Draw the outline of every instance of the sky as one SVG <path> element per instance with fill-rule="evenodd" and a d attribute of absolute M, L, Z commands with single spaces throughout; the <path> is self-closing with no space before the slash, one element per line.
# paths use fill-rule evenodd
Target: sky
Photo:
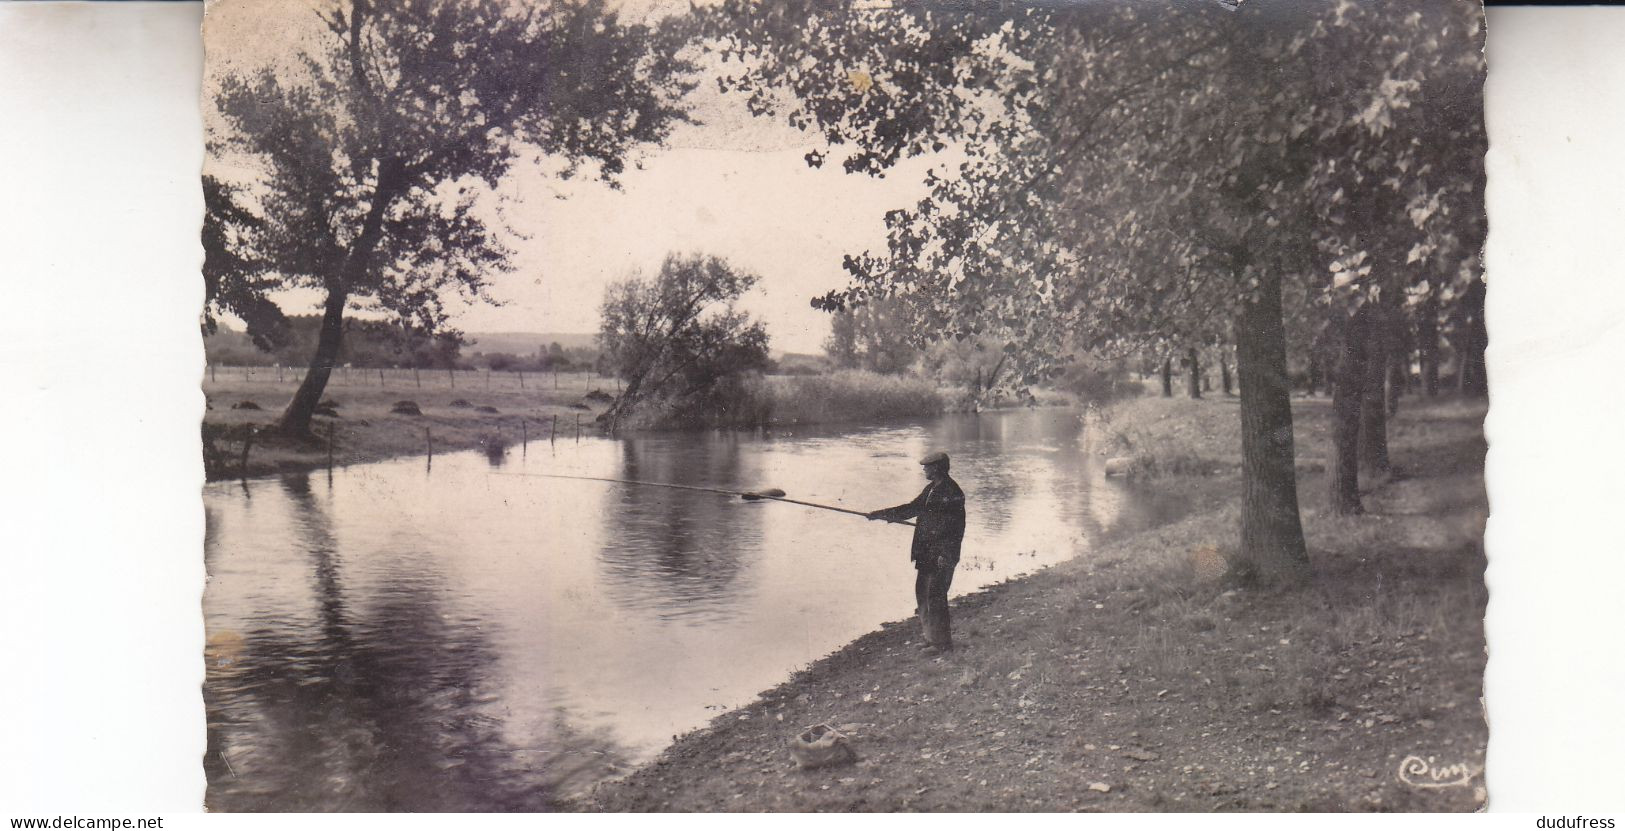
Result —
<path fill-rule="evenodd" d="M 641 169 L 627 169 L 618 192 L 595 180 L 560 181 L 532 164 L 517 164 L 500 191 L 505 200 L 501 221 L 518 233 L 505 241 L 516 253 L 513 272 L 490 275 L 490 295 L 502 305 L 452 303 L 452 325 L 466 332 L 597 332 L 599 304 L 608 283 L 634 274 L 653 275 L 668 253 L 716 255 L 762 278 L 740 305 L 766 323 L 773 351 L 820 352 L 829 331 L 828 314 L 810 307 L 811 298 L 846 285 L 842 256 L 885 249 L 884 212 L 911 205 L 925 195 L 924 174 L 931 165 L 957 164 L 957 158 L 921 158 L 902 165 L 882 180 L 842 171 L 837 153 L 820 169 L 809 168 L 803 158 L 812 149 L 827 149 L 821 140 L 774 121 L 750 116 L 739 101 L 717 94 L 713 85 L 703 84 L 692 103 L 703 125 L 682 125 L 664 148 L 644 148 Z M 320 35 L 310 5 L 262 0 L 219 0 L 209 5 L 206 38 L 208 74 L 277 62 L 306 38 Z M 289 313 L 316 312 L 320 298 L 314 291 L 298 291 L 277 297 Z"/>
<path fill-rule="evenodd" d="M 467 308 L 457 319 L 468 331 L 597 331 L 599 302 L 608 283 L 635 273 L 653 275 L 667 253 L 714 254 L 762 278 L 741 305 L 766 323 L 775 350 L 818 352 L 829 330 L 828 314 L 810 307 L 810 298 L 847 285 L 842 256 L 885 248 L 884 211 L 916 202 L 926 191 L 921 181 L 927 164 L 917 162 L 883 180 L 843 173 L 836 165 L 811 170 L 802 158 L 812 144 L 769 145 L 752 150 L 707 146 L 700 139 L 717 134 L 714 128 L 685 130 L 671 148 L 648 158 L 644 169 L 626 174 L 621 192 L 592 181 L 559 183 L 536 174 L 516 177 L 511 184 L 521 199 L 508 219 L 531 238 L 517 243 L 516 272 L 493 279 L 493 295 L 506 305 Z"/>

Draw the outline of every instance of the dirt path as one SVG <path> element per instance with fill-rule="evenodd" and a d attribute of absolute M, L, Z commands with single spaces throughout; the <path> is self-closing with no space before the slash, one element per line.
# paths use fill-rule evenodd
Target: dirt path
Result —
<path fill-rule="evenodd" d="M 913 625 L 889 624 L 815 664 L 751 704 L 681 739 L 654 762 L 622 780 L 605 783 L 566 808 L 606 811 L 954 811 L 1475 810 L 1484 800 L 1481 774 L 1487 733 L 1479 701 L 1484 663 L 1482 530 L 1484 519 L 1482 406 L 1445 402 L 1407 409 L 1389 429 L 1396 475 L 1366 496 L 1367 516 L 1344 518 L 1323 515 L 1323 475 L 1299 477 L 1315 578 L 1309 587 L 1288 593 L 1230 591 L 1213 579 L 1236 529 L 1234 459 L 1228 456 L 1233 402 L 1133 401 L 1113 421 L 1135 425 L 1135 444 L 1162 454 L 1166 470 L 1178 459 L 1204 458 L 1204 476 L 1163 476 L 1154 485 L 1189 497 L 1194 511 L 1180 522 L 1130 537 L 1079 560 L 954 601 L 954 627 L 961 648 L 945 657 L 923 655 Z M 787 743 L 800 728 L 823 722 L 848 732 L 859 758 L 854 764 L 801 772 L 792 763 Z M 1325 402 L 1298 402 L 1299 457 L 1327 457 Z"/>

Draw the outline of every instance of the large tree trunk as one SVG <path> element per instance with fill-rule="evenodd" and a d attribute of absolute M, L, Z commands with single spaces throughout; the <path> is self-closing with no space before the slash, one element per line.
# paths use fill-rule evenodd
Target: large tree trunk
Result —
<path fill-rule="evenodd" d="M 1358 455 L 1361 473 L 1370 477 L 1385 477 L 1389 471 L 1386 426 L 1386 383 L 1394 329 L 1390 310 L 1378 307 L 1373 309 L 1369 319 L 1366 334 L 1368 344 L 1361 384 L 1359 451 Z"/>
<path fill-rule="evenodd" d="M 1329 506 L 1332 514 L 1351 515 L 1362 513 L 1358 489 L 1359 451 L 1363 381 L 1366 371 L 1370 306 L 1364 306 L 1340 322 L 1341 336 L 1337 340 L 1338 352 L 1332 366 L 1333 451 L 1331 461 Z"/>
<path fill-rule="evenodd" d="M 1219 360 L 1219 364 L 1221 375 L 1222 391 L 1224 395 L 1229 396 L 1233 395 L 1233 383 L 1228 359 L 1221 349 L 1221 354 Z"/>
<path fill-rule="evenodd" d="M 1417 329 L 1421 373 L 1424 392 L 1429 398 L 1437 396 L 1439 385 L 1439 376 L 1438 289 L 1430 284 L 1428 293 L 1420 310 Z"/>
<path fill-rule="evenodd" d="M 611 433 L 618 433 L 621 425 L 637 406 L 642 398 L 641 388 L 647 375 L 647 371 L 634 371 L 627 374 L 624 388 L 611 403 L 608 409 L 597 417 L 596 421 L 607 426 Z M 620 378 L 620 373 L 617 369 L 617 378 Z"/>
<path fill-rule="evenodd" d="M 1187 349 L 1188 370 L 1187 381 L 1187 394 L 1190 399 L 1201 399 L 1201 379 L 1198 352 L 1193 346 Z"/>
<path fill-rule="evenodd" d="M 1172 376 L 1171 357 L 1165 357 L 1161 367 L 1161 378 L 1162 396 L 1166 398 L 1173 396 L 1172 389 Z"/>
<path fill-rule="evenodd" d="M 1485 396 L 1488 390 L 1486 368 L 1487 330 L 1484 318 L 1485 294 L 1486 287 L 1482 279 L 1475 279 L 1469 287 L 1463 299 L 1466 306 L 1466 324 L 1467 330 L 1463 339 L 1465 347 L 1460 359 L 1462 370 L 1461 392 L 1467 396 Z"/>
<path fill-rule="evenodd" d="M 378 179 L 372 197 L 372 204 L 363 220 L 361 229 L 348 251 L 337 280 L 328 280 L 328 292 L 317 350 L 305 378 L 279 420 L 278 431 L 292 435 L 308 435 L 315 408 L 322 396 L 342 340 L 343 312 L 351 291 L 367 273 L 372 255 L 382 236 L 384 218 L 394 200 L 404 187 L 405 173 L 402 163 L 393 159 L 380 160 Z"/>
<path fill-rule="evenodd" d="M 1279 273 L 1260 273 L 1260 283 L 1253 298 L 1244 304 L 1236 333 L 1242 443 L 1243 498 L 1240 548 L 1229 566 L 1233 576 L 1245 582 L 1283 583 L 1300 581 L 1308 575 L 1308 557 L 1301 524 L 1296 486 L 1293 429 Z"/>
<path fill-rule="evenodd" d="M 338 359 L 343 333 L 343 312 L 348 299 L 342 287 L 329 288 L 318 338 L 317 348 L 304 378 L 292 399 L 279 419 L 278 430 L 285 434 L 302 436 L 310 433 L 310 425 L 316 407 L 320 402 L 332 369 Z"/>
<path fill-rule="evenodd" d="M 1410 355 L 1408 351 L 1396 350 L 1390 356 L 1388 364 L 1387 407 L 1387 415 L 1390 420 L 1397 415 L 1401 399 L 1409 387 L 1409 367 Z"/>
<path fill-rule="evenodd" d="M 1456 393 L 1463 395 L 1467 395 L 1467 336 L 1465 332 L 1458 336 L 1450 339 L 1449 348 L 1456 353 Z"/>

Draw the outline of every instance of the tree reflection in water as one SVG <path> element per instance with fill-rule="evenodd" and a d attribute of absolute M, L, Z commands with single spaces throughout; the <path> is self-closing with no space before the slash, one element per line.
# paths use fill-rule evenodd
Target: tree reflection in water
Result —
<path fill-rule="evenodd" d="M 748 586 L 741 585 L 742 553 L 758 550 L 761 537 L 756 510 L 736 497 L 688 490 L 606 485 L 621 490 L 603 519 L 607 527 L 599 557 L 609 595 L 625 608 L 652 611 L 661 619 L 724 620 L 731 616 L 747 598 Z M 705 486 L 732 487 L 748 478 L 736 436 L 702 434 L 675 448 L 669 440 L 627 439 L 622 442 L 623 458 L 617 478 L 648 482 L 674 482 Z"/>
<path fill-rule="evenodd" d="M 230 661 L 211 660 L 204 694 L 211 717 L 204 765 L 208 781 L 206 804 L 213 811 L 544 811 L 575 780 L 598 778 L 617 758 L 609 739 L 577 735 L 548 737 L 547 748 L 569 747 L 573 752 L 549 757 L 544 747 L 516 746 L 505 738 L 494 674 L 495 656 L 475 622 L 447 618 L 437 604 L 435 576 L 419 574 L 371 594 L 364 609 L 347 600 L 344 590 L 344 569 L 327 510 L 312 492 L 309 476 L 285 476 L 280 483 L 298 518 L 296 544 L 308 555 L 315 620 L 267 622 L 230 645 Z M 555 733 L 568 730 L 569 717 L 559 713 L 550 727 Z"/>

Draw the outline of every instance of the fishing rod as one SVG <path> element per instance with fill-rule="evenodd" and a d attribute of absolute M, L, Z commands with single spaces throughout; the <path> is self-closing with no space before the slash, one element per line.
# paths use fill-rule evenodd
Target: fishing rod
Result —
<path fill-rule="evenodd" d="M 751 494 L 745 498 L 755 497 L 761 499 L 766 499 L 855 515 L 869 517 L 867 512 L 793 499 L 786 497 L 784 491 L 775 488 Z M 912 526 L 916 523 L 905 520 L 886 520 L 892 523 Z"/>
<path fill-rule="evenodd" d="M 622 479 L 573 475 L 533 473 L 499 473 L 498 475 L 523 476 L 584 481 L 592 481 L 713 493 L 740 497 L 742 500 L 751 502 L 769 500 L 867 517 L 867 512 L 789 498 L 784 490 L 776 488 L 770 488 L 757 491 L 740 491 L 708 487 Z M 886 520 L 890 523 L 912 526 L 916 523 L 905 520 Z"/>

